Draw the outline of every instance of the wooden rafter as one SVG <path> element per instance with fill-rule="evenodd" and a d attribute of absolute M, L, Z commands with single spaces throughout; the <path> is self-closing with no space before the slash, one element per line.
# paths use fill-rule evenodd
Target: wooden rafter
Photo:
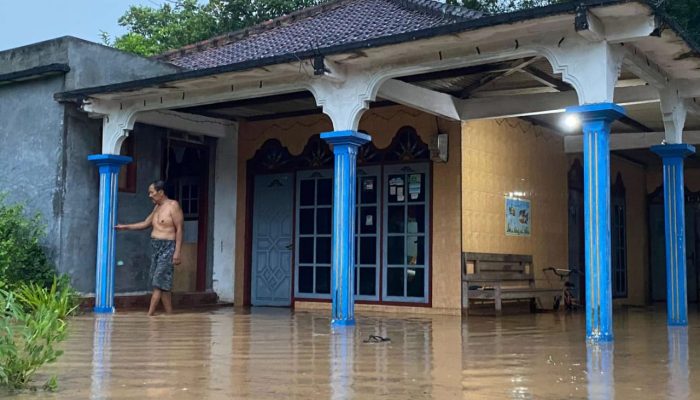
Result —
<path fill-rule="evenodd" d="M 572 90 L 571 86 L 559 79 L 545 72 L 540 70 L 533 66 L 530 66 L 522 69 L 522 73 L 526 74 L 541 83 L 545 85 L 553 88 L 559 91 L 565 91 Z"/>
<path fill-rule="evenodd" d="M 510 63 L 510 67 L 505 71 L 501 71 L 489 73 L 476 82 L 459 91 L 455 96 L 462 99 L 469 98 L 472 93 L 489 84 L 500 79 L 507 77 L 527 67 L 538 60 L 540 57 L 528 57 L 530 58 L 519 59 Z"/>

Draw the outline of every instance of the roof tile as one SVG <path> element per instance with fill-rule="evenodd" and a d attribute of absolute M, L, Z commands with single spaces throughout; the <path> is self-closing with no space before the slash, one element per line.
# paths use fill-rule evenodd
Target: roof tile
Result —
<path fill-rule="evenodd" d="M 192 70 L 208 68 L 339 45 L 432 28 L 480 17 L 480 13 L 460 7 L 447 5 L 431 0 L 341 0 L 298 12 L 260 24 L 254 27 L 231 33 L 166 53 L 158 58 Z"/>

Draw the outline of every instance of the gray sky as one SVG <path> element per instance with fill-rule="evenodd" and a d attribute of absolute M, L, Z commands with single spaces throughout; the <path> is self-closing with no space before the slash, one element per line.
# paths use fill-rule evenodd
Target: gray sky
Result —
<path fill-rule="evenodd" d="M 116 23 L 132 3 L 152 6 L 161 4 L 165 0 L 0 0 L 0 51 L 66 35 L 74 36 L 96 42 L 101 42 L 99 34 L 101 29 L 113 35 L 123 34 L 125 30 Z"/>

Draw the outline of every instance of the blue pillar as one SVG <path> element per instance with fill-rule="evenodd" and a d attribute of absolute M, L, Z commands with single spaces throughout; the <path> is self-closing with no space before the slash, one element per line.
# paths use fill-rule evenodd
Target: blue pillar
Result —
<path fill-rule="evenodd" d="M 584 150 L 584 211 L 585 245 L 586 303 L 586 328 L 587 340 L 591 342 L 607 342 L 613 340 L 611 274 L 610 181 L 609 135 L 612 122 L 625 115 L 624 109 L 616 104 L 602 103 L 568 108 L 566 112 L 578 114 L 582 122 Z"/>
<path fill-rule="evenodd" d="M 687 297 L 685 231 L 685 215 L 684 210 L 685 206 L 684 185 L 684 158 L 695 153 L 695 148 L 687 144 L 669 144 L 650 147 L 651 150 L 663 159 L 664 191 L 665 231 L 666 255 L 667 298 L 667 315 L 668 325 L 675 326 L 687 326 Z"/>
<path fill-rule="evenodd" d="M 371 140 L 370 136 L 354 131 L 336 131 L 324 133 L 320 137 L 333 145 L 334 157 L 333 229 L 332 234 L 332 261 L 331 284 L 332 308 L 332 325 L 354 325 L 354 249 L 356 174 L 356 159 L 358 148 Z"/>
<path fill-rule="evenodd" d="M 100 178 L 99 207 L 97 241 L 96 280 L 94 312 L 99 313 L 114 313 L 114 277 L 115 255 L 115 230 L 117 209 L 118 176 L 121 166 L 131 162 L 131 157 L 107 154 L 88 155 L 89 161 L 98 166 Z"/>

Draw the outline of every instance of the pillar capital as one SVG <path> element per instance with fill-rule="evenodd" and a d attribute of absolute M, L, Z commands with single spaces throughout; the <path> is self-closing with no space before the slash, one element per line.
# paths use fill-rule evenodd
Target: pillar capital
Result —
<path fill-rule="evenodd" d="M 320 79 L 315 79 L 310 82 L 308 88 L 314 96 L 318 106 L 322 107 L 324 113 L 330 117 L 334 129 L 338 131 L 347 130 L 357 130 L 362 115 L 369 107 L 369 103 L 375 100 L 380 85 L 387 77 L 387 73 L 380 70 L 360 70 L 346 69 L 341 73 L 334 74 L 333 77 L 325 76 Z"/>
<path fill-rule="evenodd" d="M 362 145 L 371 141 L 371 136 L 366 134 L 355 131 L 349 130 L 343 131 L 336 131 L 321 133 L 320 138 L 335 146 L 354 146 L 358 147 Z"/>
<path fill-rule="evenodd" d="M 124 165 L 131 163 L 133 161 L 131 157 L 119 155 L 107 154 L 95 154 L 88 156 L 88 160 L 100 168 L 100 172 L 104 168 L 106 172 L 112 172 L 113 169 L 117 169 Z"/>
<path fill-rule="evenodd" d="M 650 150 L 665 160 L 674 158 L 683 159 L 690 155 L 694 154 L 696 152 L 695 147 L 689 144 L 681 143 L 677 144 L 665 144 L 652 146 Z"/>
<path fill-rule="evenodd" d="M 558 44 L 552 43 L 537 48 L 538 52 L 546 57 L 550 63 L 555 73 L 560 73 L 563 80 L 573 86 L 578 96 L 579 104 L 592 104 L 613 101 L 615 88 L 619 77 L 623 61 L 626 55 L 624 46 L 610 44 L 605 41 L 591 42 L 583 38 L 567 37 L 567 40 Z"/>
<path fill-rule="evenodd" d="M 665 138 L 666 142 L 676 144 L 682 143 L 683 130 L 686 122 L 688 111 L 688 107 L 685 99 L 680 96 L 680 83 L 673 81 L 659 91 L 660 99 L 660 104 L 665 133 Z"/>
<path fill-rule="evenodd" d="M 598 103 L 594 104 L 589 104 L 565 108 L 567 113 L 579 115 L 582 123 L 600 121 L 610 123 L 627 115 L 624 108 L 614 103 Z"/>

